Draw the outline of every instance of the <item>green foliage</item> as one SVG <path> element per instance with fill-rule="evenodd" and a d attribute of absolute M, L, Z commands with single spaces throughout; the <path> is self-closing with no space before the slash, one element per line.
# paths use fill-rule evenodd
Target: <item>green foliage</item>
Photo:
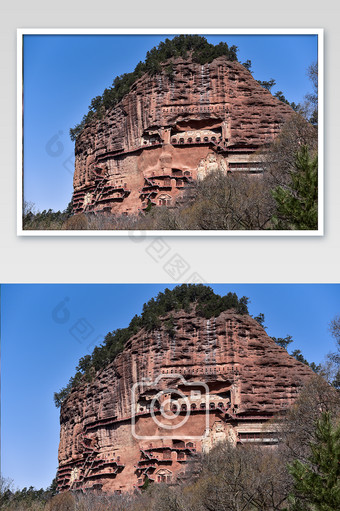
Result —
<path fill-rule="evenodd" d="M 247 60 L 241 64 L 251 73 L 252 73 L 252 68 L 251 70 L 252 64 L 251 60 L 247 59 L 249 60 Z"/>
<path fill-rule="evenodd" d="M 278 229 L 316 230 L 318 225 L 318 161 L 317 156 L 311 159 L 307 146 L 303 146 L 296 156 L 295 169 L 290 172 L 291 181 L 289 186 L 285 187 L 281 186 L 275 188 L 272 192 L 273 197 L 276 202 L 277 210 L 275 221 Z"/>
<path fill-rule="evenodd" d="M 171 338 L 173 338 L 175 334 L 175 327 L 176 325 L 173 316 L 171 315 L 169 319 L 164 322 L 165 331 L 166 331 Z"/>
<path fill-rule="evenodd" d="M 291 354 L 296 360 L 307 365 L 309 365 L 307 360 L 304 357 L 301 352 L 301 350 L 295 349 Z"/>
<path fill-rule="evenodd" d="M 52 230 L 60 230 L 65 222 L 72 214 L 72 199 L 64 211 L 59 211 L 55 212 L 50 209 L 42 211 L 36 211 L 33 203 L 29 203 L 25 202 L 23 210 L 23 230 L 43 230 L 47 229 Z"/>
<path fill-rule="evenodd" d="M 131 87 L 143 74 L 147 73 L 152 76 L 162 72 L 162 64 L 174 58 L 182 57 L 186 60 L 190 54 L 194 62 L 201 64 L 211 63 L 215 59 L 221 56 L 225 56 L 232 61 L 237 61 L 237 47 L 233 46 L 229 47 L 227 43 L 221 42 L 217 45 L 209 44 L 205 37 L 197 35 L 182 35 L 175 36 L 172 40 L 167 38 L 156 47 L 147 52 L 146 57 L 144 62 L 140 61 L 132 72 L 122 74 L 114 79 L 111 87 L 104 90 L 102 96 L 97 96 L 91 100 L 88 113 L 83 117 L 82 121 L 73 128 L 70 129 L 70 137 L 74 142 L 85 126 L 90 124 L 92 120 L 103 117 L 105 110 L 113 107 L 122 100 L 125 95 L 130 91 Z M 174 77 L 174 70 L 173 63 L 169 62 L 168 66 L 165 67 L 165 72 L 172 81 Z"/>
<path fill-rule="evenodd" d="M 309 363 L 304 357 L 301 352 L 301 350 L 295 349 L 291 354 L 296 360 L 308 366 L 316 373 L 320 372 L 321 366 L 322 365 L 318 365 L 313 362 Z"/>
<path fill-rule="evenodd" d="M 298 104 L 295 104 L 295 102 L 291 102 L 290 105 L 292 109 L 296 112 L 299 112 L 301 108 L 301 106 L 298 102 Z"/>
<path fill-rule="evenodd" d="M 64 213 L 67 218 L 71 217 L 73 214 L 73 195 L 72 197 L 66 208 L 63 213 Z"/>
<path fill-rule="evenodd" d="M 86 355 L 80 359 L 77 368 L 76 366 L 77 374 L 85 375 L 85 380 L 89 380 L 90 379 L 91 371 L 91 355 Z"/>
<path fill-rule="evenodd" d="M 248 314 L 248 309 L 247 305 L 249 300 L 246 296 L 239 299 L 235 293 L 229 293 L 225 296 L 221 297 L 217 295 L 206 296 L 204 301 L 199 301 L 198 303 L 197 310 L 198 314 L 207 319 L 217 316 L 225 310 L 231 309 L 235 309 L 238 313 L 243 314 Z"/>
<path fill-rule="evenodd" d="M 272 336 L 271 338 L 275 343 L 281 347 L 282 347 L 287 350 L 287 346 L 291 343 L 293 342 L 292 336 L 288 335 L 284 338 L 277 338 Z M 258 316 L 253 317 L 264 329 L 268 329 L 265 325 L 265 316 L 263 313 L 259 313 Z M 306 362 L 308 365 L 307 361 Z"/>
<path fill-rule="evenodd" d="M 141 490 L 143 491 L 147 490 L 151 483 L 150 479 L 147 477 L 146 476 L 144 484 L 142 485 Z"/>
<path fill-rule="evenodd" d="M 295 102 L 290 103 L 286 98 L 283 93 L 282 91 L 278 91 L 273 95 L 282 102 L 290 106 L 295 112 L 299 112 L 301 105 L 299 104 L 296 105 Z"/>
<path fill-rule="evenodd" d="M 269 91 L 271 91 L 271 88 L 276 85 L 276 81 L 273 79 L 269 79 L 271 80 L 265 81 L 258 80 L 258 83 L 264 88 Z"/>
<path fill-rule="evenodd" d="M 148 203 L 147 207 L 146 207 L 144 212 L 147 213 L 148 213 L 152 210 L 153 206 L 152 202 L 151 201 L 150 199 L 148 202 Z"/>
<path fill-rule="evenodd" d="M 77 137 L 82 131 L 87 123 L 88 124 L 89 124 L 87 115 L 84 115 L 82 121 L 69 130 L 70 137 L 72 141 L 75 141 Z"/>
<path fill-rule="evenodd" d="M 286 98 L 283 93 L 282 91 L 278 91 L 273 95 L 282 102 L 290 106 L 294 111 L 298 112 L 301 108 L 300 104 L 296 105 L 295 102 L 290 103 Z M 258 80 L 258 83 L 264 88 L 269 91 L 271 91 L 272 87 L 276 85 L 276 80 L 272 79 L 268 81 L 264 81 Z"/>
<path fill-rule="evenodd" d="M 57 494 L 58 488 L 58 486 L 57 475 L 52 481 L 50 485 L 50 486 L 47 487 L 45 491 L 49 493 L 49 495 L 51 495 L 53 496 Z"/>
<path fill-rule="evenodd" d="M 265 318 L 265 317 L 263 313 L 259 313 L 259 315 L 253 318 L 265 329 L 268 327 L 264 326 Z"/>
<path fill-rule="evenodd" d="M 91 355 L 87 355 L 81 358 L 76 369 L 77 373 L 69 380 L 68 385 L 54 394 L 54 400 L 56 407 L 60 407 L 73 388 L 90 380 L 95 373 L 115 359 L 117 355 L 123 351 L 124 347 L 130 338 L 143 328 L 148 331 L 152 331 L 161 327 L 162 323 L 161 318 L 167 315 L 172 311 L 187 310 L 194 306 L 198 315 L 207 319 L 218 316 L 222 312 L 229 309 L 235 309 L 238 314 L 248 314 L 248 297 L 238 298 L 235 293 L 229 293 L 225 296 L 216 295 L 211 287 L 201 284 L 181 284 L 172 290 L 166 289 L 143 305 L 142 314 L 134 316 L 128 327 L 110 332 L 106 335 L 102 344 L 95 347 Z M 170 336 L 175 334 L 175 321 L 171 314 L 165 323 L 165 329 Z"/>
<path fill-rule="evenodd" d="M 0 509 L 7 509 L 10 511 L 19 511 L 24 510 L 39 511 L 45 509 L 45 504 L 56 494 L 57 482 L 56 477 L 52 482 L 50 486 L 45 490 L 42 488 L 38 490 L 31 486 L 30 488 L 25 487 L 21 490 L 13 490 L 10 485 L 6 484 L 6 480 L 1 477 L 0 490 Z"/>
<path fill-rule="evenodd" d="M 303 363 L 312 369 L 317 374 L 321 369 L 321 365 L 318 365 L 313 362 L 310 363 L 305 359 L 300 350 L 296 349 L 290 355 L 300 362 Z M 271 338 L 277 345 L 283 348 L 288 352 L 287 348 L 293 341 L 292 335 L 288 335 L 283 338 L 277 338 L 273 336 Z M 253 317 L 264 329 L 268 329 L 265 325 L 265 317 L 263 313 L 259 313 L 258 316 Z"/>
<path fill-rule="evenodd" d="M 282 91 L 278 91 L 274 94 L 274 98 L 275 97 L 280 100 L 280 101 L 289 105 L 290 105 L 289 101 L 286 99 Z"/>
<path fill-rule="evenodd" d="M 322 414 L 321 418 L 317 421 L 316 430 L 316 441 L 311 444 L 311 454 L 306 463 L 296 459 L 288 468 L 294 479 L 294 491 L 293 495 L 294 499 L 293 509 L 329 511 L 333 511 L 340 508 L 340 424 L 333 427 L 330 414 L 327 412 Z"/>
<path fill-rule="evenodd" d="M 277 345 L 287 350 L 288 345 L 293 342 L 292 336 L 288 335 L 284 338 L 281 338 L 271 337 Z"/>
<path fill-rule="evenodd" d="M 319 373 L 322 367 L 322 365 L 320 364 L 316 364 L 313 362 L 309 363 L 307 363 L 308 366 L 309 364 L 309 366 L 315 373 Z"/>
<path fill-rule="evenodd" d="M 165 73 L 169 78 L 172 82 L 174 78 L 174 67 L 172 62 L 170 62 L 170 63 L 165 69 Z"/>
<path fill-rule="evenodd" d="M 55 392 L 54 395 L 54 402 L 56 407 L 59 408 L 64 400 L 68 396 L 72 389 L 74 384 L 74 380 L 72 377 L 69 381 L 68 385 L 60 390 L 59 392 Z"/>

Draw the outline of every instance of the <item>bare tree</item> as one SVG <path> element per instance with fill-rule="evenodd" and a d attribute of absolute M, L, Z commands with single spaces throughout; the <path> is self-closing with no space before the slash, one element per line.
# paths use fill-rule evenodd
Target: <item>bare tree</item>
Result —
<path fill-rule="evenodd" d="M 0 475 L 0 508 L 1 508 L 8 502 L 13 490 L 13 481 Z"/>
<path fill-rule="evenodd" d="M 50 500 L 46 506 L 46 511 L 76 511 L 76 501 L 74 495 L 70 492 L 65 492 L 59 494 L 55 496 Z"/>
<path fill-rule="evenodd" d="M 330 326 L 330 331 L 335 340 L 337 345 L 337 348 L 340 352 L 340 316 L 338 315 L 331 321 Z"/>
<path fill-rule="evenodd" d="M 227 175 L 220 170 L 210 174 L 203 180 L 196 183 L 194 191 L 190 191 L 191 197 L 188 205 L 183 207 L 180 212 L 182 222 L 187 229 L 218 230 L 260 230 L 268 228 L 273 211 L 274 202 L 271 196 L 267 181 L 266 176 L 252 176 L 243 174 L 231 173 Z"/>
<path fill-rule="evenodd" d="M 227 442 L 219 443 L 208 455 L 202 456 L 202 471 L 198 479 L 188 488 L 189 494 L 186 499 L 192 500 L 197 509 L 203 509 L 207 511 L 224 511 L 277 510 L 281 509 L 288 496 L 291 486 L 291 478 L 287 472 L 285 462 L 279 451 L 251 446 L 234 447 Z"/>
<path fill-rule="evenodd" d="M 310 93 L 306 94 L 304 103 L 301 108 L 301 111 L 304 115 L 306 119 L 313 124 L 316 125 L 318 124 L 318 64 L 319 63 L 315 62 L 308 67 L 307 74 L 310 79 L 312 83 L 313 91 Z"/>
<path fill-rule="evenodd" d="M 328 381 L 332 385 L 340 391 L 340 316 L 336 316 L 330 323 L 329 328 L 331 334 L 335 341 L 336 345 L 336 351 L 332 352 L 327 355 L 325 364 L 323 366 L 323 372 L 325 377 Z"/>
<path fill-rule="evenodd" d="M 323 412 L 330 412 L 335 421 L 340 413 L 340 395 L 321 375 L 315 375 L 308 381 L 302 389 L 296 402 L 290 409 L 287 415 L 283 419 L 280 428 L 282 436 L 282 448 L 288 461 L 290 462 L 296 459 L 305 462 L 308 458 L 310 454 L 310 444 L 316 441 L 315 432 L 315 428 L 316 422 L 320 417 Z"/>
<path fill-rule="evenodd" d="M 296 156 L 303 146 L 307 147 L 312 157 L 316 155 L 318 143 L 317 134 L 317 129 L 309 123 L 299 114 L 295 112 L 283 126 L 280 133 L 273 143 L 260 153 L 260 156 L 266 177 L 270 188 L 273 189 L 278 186 L 285 188 L 291 186 L 291 174 L 295 167 Z"/>

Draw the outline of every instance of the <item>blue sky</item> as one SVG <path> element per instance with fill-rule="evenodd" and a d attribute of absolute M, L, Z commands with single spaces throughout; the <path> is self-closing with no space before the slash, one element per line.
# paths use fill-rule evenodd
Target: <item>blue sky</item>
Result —
<path fill-rule="evenodd" d="M 4 476 L 13 479 L 16 486 L 21 488 L 25 486 L 45 487 L 49 485 L 56 473 L 59 436 L 59 412 L 53 404 L 53 393 L 66 385 L 81 357 L 93 350 L 94 345 L 100 343 L 106 333 L 116 328 L 127 326 L 132 317 L 142 312 L 142 305 L 166 287 L 173 288 L 174 284 L 78 285 L 8 285 L 1 286 L 1 348 L 2 370 L 1 395 L 1 469 Z M 319 363 L 328 352 L 336 348 L 328 330 L 329 322 L 340 313 L 340 285 L 255 284 L 249 285 L 212 284 L 213 289 L 220 294 L 236 292 L 239 297 L 245 295 L 251 299 L 249 309 L 252 316 L 264 312 L 269 335 L 278 337 L 290 334 L 295 339 L 291 349 L 300 349 L 308 361 Z"/>
<path fill-rule="evenodd" d="M 71 199 L 74 161 L 74 144 L 69 137 L 69 129 L 81 121 L 93 97 L 101 94 L 106 87 L 110 87 L 115 76 L 132 71 L 138 62 L 144 59 L 147 51 L 169 36 L 153 35 L 24 35 L 24 170 L 25 200 L 34 203 L 40 211 L 45 209 L 64 210 Z M 238 36 L 214 35 L 207 37 L 208 41 L 215 44 L 224 41 L 239 48 L 238 57 L 241 62 L 251 59 L 253 66 L 253 74 L 256 79 L 263 80 L 275 79 L 278 85 L 271 92 L 282 90 L 287 99 L 296 103 L 301 102 L 305 94 L 311 91 L 311 84 L 306 75 L 307 67 L 317 60 L 317 36 L 309 35 L 242 35 Z"/>

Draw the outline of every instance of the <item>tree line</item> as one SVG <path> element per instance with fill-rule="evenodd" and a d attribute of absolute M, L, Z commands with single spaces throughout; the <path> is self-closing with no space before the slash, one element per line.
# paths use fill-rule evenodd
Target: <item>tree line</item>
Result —
<path fill-rule="evenodd" d="M 101 345 L 95 347 L 91 355 L 86 355 L 80 359 L 75 374 L 64 388 L 54 394 L 55 405 L 59 407 L 72 390 L 79 385 L 92 380 L 97 371 L 103 368 L 115 359 L 118 354 L 122 352 L 129 339 L 143 328 L 149 332 L 157 329 L 162 326 L 164 316 L 169 316 L 169 313 L 184 310 L 188 312 L 194 307 L 197 315 L 208 319 L 219 316 L 221 312 L 232 309 L 241 314 L 248 314 L 248 297 L 238 298 L 234 292 L 223 296 L 216 294 L 211 287 L 201 284 L 181 284 L 172 290 L 166 289 L 144 304 L 141 315 L 135 315 L 129 323 L 128 327 L 114 330 L 106 335 Z M 171 314 L 165 323 L 165 328 L 169 335 L 174 335 L 174 323 Z"/>
<path fill-rule="evenodd" d="M 23 208 L 22 224 L 24 230 L 61 230 L 67 221 L 73 214 L 72 198 L 67 207 L 62 211 L 54 211 L 50 209 L 49 210 L 37 211 L 34 203 L 28 201 L 24 201 Z"/>
<path fill-rule="evenodd" d="M 235 293 L 229 293 L 224 296 L 217 295 L 211 287 L 201 284 L 181 284 L 172 290 L 166 289 L 143 305 L 142 314 L 134 316 L 127 327 L 114 330 L 106 335 L 102 343 L 94 348 L 92 353 L 80 358 L 75 374 L 70 379 L 67 385 L 54 394 L 54 400 L 56 407 L 60 407 L 62 403 L 76 387 L 92 380 L 98 371 L 105 367 L 110 363 L 120 354 L 131 337 L 143 329 L 149 332 L 154 331 L 162 327 L 169 336 L 174 337 L 176 330 L 176 325 L 172 313 L 181 310 L 189 312 L 195 308 L 195 314 L 206 319 L 219 316 L 223 311 L 232 310 L 240 314 L 249 314 L 248 308 L 249 298 L 244 296 L 239 299 Z M 300 350 L 296 349 L 291 354 L 295 359 L 309 366 L 315 372 L 321 372 L 321 366 L 306 360 Z M 290 335 L 283 338 L 271 337 L 275 343 L 286 349 L 294 341 Z M 254 318 L 262 327 L 266 328 L 264 324 L 264 314 L 262 313 Z"/>
<path fill-rule="evenodd" d="M 289 354 L 292 356 L 298 361 L 305 364 L 312 369 L 315 373 L 319 373 L 323 369 L 321 364 L 317 364 L 314 362 L 309 363 L 302 353 L 300 349 L 295 349 Z M 279 346 L 283 348 L 288 352 L 288 347 L 293 341 L 292 335 L 288 335 L 284 338 L 271 336 L 271 339 Z M 260 313 L 259 315 L 253 318 L 265 329 L 268 329 L 265 325 L 265 317 L 263 313 Z"/>
<path fill-rule="evenodd" d="M 84 128 L 94 120 L 102 118 L 107 110 L 116 106 L 130 90 L 133 84 L 146 73 L 152 76 L 164 72 L 170 79 L 174 79 L 174 67 L 171 59 L 175 59 L 179 57 L 186 59 L 191 56 L 192 61 L 203 65 L 211 62 L 219 57 L 224 56 L 230 61 L 238 61 L 237 53 L 238 49 L 236 45 L 229 46 L 224 41 L 215 45 L 208 42 L 204 36 L 196 35 L 188 35 L 180 34 L 171 40 L 167 38 L 147 52 L 145 60 L 138 63 L 133 71 L 129 73 L 125 73 L 114 78 L 111 87 L 105 88 L 104 93 L 92 99 L 87 113 L 83 116 L 82 121 L 70 130 L 70 139 L 74 141 Z M 303 106 L 287 100 L 282 91 L 278 91 L 273 95 L 281 101 L 289 105 L 295 111 L 303 111 Z M 262 81 L 258 80 L 259 84 L 270 91 L 277 82 L 273 79 Z M 249 59 L 241 65 L 251 72 L 252 62 Z M 315 84 L 315 72 L 309 68 L 309 75 Z M 309 101 L 315 101 L 315 92 L 309 96 Z M 313 120 L 317 120 L 317 113 L 313 112 Z M 169 64 L 163 69 L 162 64 L 167 63 Z"/>
<path fill-rule="evenodd" d="M 232 61 L 237 61 L 237 46 L 230 46 L 226 43 L 222 42 L 216 45 L 210 44 L 205 37 L 197 35 L 182 35 L 175 36 L 172 40 L 167 38 L 156 47 L 147 52 L 145 60 L 138 63 L 132 72 L 123 74 L 118 76 L 114 79 L 111 87 L 105 89 L 102 95 L 97 96 L 91 100 L 88 112 L 83 118 L 81 122 L 74 127 L 70 129 L 70 137 L 74 141 L 88 123 L 89 124 L 94 118 L 100 118 L 104 115 L 105 111 L 117 105 L 130 90 L 131 86 L 140 78 L 145 74 L 152 76 L 162 72 L 162 64 L 173 58 L 183 57 L 185 60 L 190 54 L 193 61 L 202 65 L 208 63 L 221 56 L 225 56 Z M 173 65 L 170 61 L 164 72 L 172 79 L 174 71 Z"/>

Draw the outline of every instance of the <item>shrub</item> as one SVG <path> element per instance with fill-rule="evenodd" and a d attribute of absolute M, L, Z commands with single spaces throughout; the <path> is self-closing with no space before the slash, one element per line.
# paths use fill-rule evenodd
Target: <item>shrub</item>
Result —
<path fill-rule="evenodd" d="M 72 216 L 66 220 L 66 221 L 63 225 L 63 229 L 72 230 L 87 230 L 88 228 L 88 220 L 85 214 L 84 213 L 80 213 Z"/>
<path fill-rule="evenodd" d="M 50 500 L 46 506 L 46 511 L 75 511 L 76 507 L 76 504 L 75 499 L 72 493 L 68 492 L 64 492 L 55 496 Z"/>

